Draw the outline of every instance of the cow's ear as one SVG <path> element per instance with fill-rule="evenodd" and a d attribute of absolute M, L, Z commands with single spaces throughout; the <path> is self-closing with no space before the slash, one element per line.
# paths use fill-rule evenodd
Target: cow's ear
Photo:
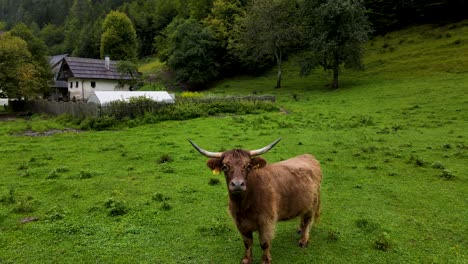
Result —
<path fill-rule="evenodd" d="M 267 164 L 266 160 L 261 157 L 256 157 L 251 159 L 250 164 L 253 170 L 254 169 L 261 168 L 265 166 Z"/>
<path fill-rule="evenodd" d="M 213 174 L 219 174 L 221 170 L 222 164 L 222 159 L 218 158 L 212 158 L 207 161 L 207 166 L 212 170 Z"/>

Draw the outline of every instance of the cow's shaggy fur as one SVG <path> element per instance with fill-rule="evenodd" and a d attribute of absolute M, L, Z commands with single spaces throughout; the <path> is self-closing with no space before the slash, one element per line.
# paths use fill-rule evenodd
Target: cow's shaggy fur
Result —
<path fill-rule="evenodd" d="M 310 225 L 319 220 L 320 212 L 320 189 L 322 174 L 319 163 L 312 155 L 306 154 L 273 164 L 267 164 L 262 157 L 250 157 L 248 152 L 244 150 L 231 150 L 223 153 L 221 158 L 212 158 L 206 164 L 213 170 L 224 171 L 229 194 L 229 211 L 243 239 L 245 247 L 245 254 L 241 263 L 252 263 L 253 232 L 258 230 L 261 247 L 263 251 L 262 263 L 271 263 L 270 247 L 274 234 L 274 228 L 277 221 L 286 220 L 301 216 L 299 231 L 301 235 L 299 246 L 304 247 L 308 244 Z"/>

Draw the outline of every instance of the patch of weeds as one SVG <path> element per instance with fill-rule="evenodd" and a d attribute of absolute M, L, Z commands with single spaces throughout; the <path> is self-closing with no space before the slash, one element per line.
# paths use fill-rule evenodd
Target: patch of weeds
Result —
<path fill-rule="evenodd" d="M 365 147 L 361 147 L 361 151 L 365 153 L 375 153 L 378 149 L 378 147 L 374 146 L 369 146 Z"/>
<path fill-rule="evenodd" d="M 164 211 L 168 211 L 172 209 L 172 207 L 169 203 L 165 202 L 163 202 L 160 207 L 160 209 Z"/>
<path fill-rule="evenodd" d="M 163 163 L 161 166 L 161 171 L 164 173 L 170 174 L 171 173 L 175 173 L 175 168 L 172 166 L 166 163 Z"/>
<path fill-rule="evenodd" d="M 219 221 L 215 221 L 212 225 L 208 227 L 206 226 L 199 227 L 198 230 L 201 234 L 203 236 L 221 236 L 226 234 L 230 232 L 232 230 L 231 229 L 226 223 Z"/>
<path fill-rule="evenodd" d="M 154 193 L 151 198 L 153 201 L 160 202 L 166 201 L 170 199 L 170 197 L 168 197 L 160 193 Z"/>
<path fill-rule="evenodd" d="M 327 240 L 331 242 L 335 242 L 339 240 L 340 234 L 341 233 L 335 230 L 328 230 Z"/>
<path fill-rule="evenodd" d="M 433 163 L 432 166 L 433 168 L 438 169 L 445 169 L 445 166 L 439 162 L 437 161 Z"/>
<path fill-rule="evenodd" d="M 128 165 L 127 167 L 127 171 L 133 171 L 135 169 L 132 165 Z"/>
<path fill-rule="evenodd" d="M 51 171 L 46 178 L 47 179 L 55 179 L 59 177 L 59 174 L 57 170 L 55 169 Z"/>
<path fill-rule="evenodd" d="M 385 252 L 389 250 L 390 250 L 391 246 L 390 235 L 386 232 L 382 232 L 377 238 L 375 242 L 374 243 L 374 248 Z"/>
<path fill-rule="evenodd" d="M 31 198 L 33 197 L 27 197 L 27 199 L 21 200 L 17 202 L 14 206 L 12 210 L 12 212 L 21 214 L 34 212 L 39 204 L 40 203 Z"/>
<path fill-rule="evenodd" d="M 423 158 L 417 156 L 411 155 L 409 159 L 409 163 L 414 165 L 418 167 L 423 167 L 428 163 L 422 159 Z"/>
<path fill-rule="evenodd" d="M 28 164 L 26 163 L 22 163 L 18 166 L 18 170 L 27 170 L 28 168 Z"/>
<path fill-rule="evenodd" d="M 173 160 L 173 159 L 170 155 L 170 154 L 165 153 L 167 154 L 163 154 L 159 157 L 158 162 L 159 164 L 163 164 L 172 162 Z"/>
<path fill-rule="evenodd" d="M 367 164 L 366 169 L 371 170 L 378 170 L 378 167 L 375 165 L 368 165 Z"/>
<path fill-rule="evenodd" d="M 441 174 L 440 177 L 443 179 L 447 180 L 451 180 L 455 178 L 455 176 L 450 170 L 446 169 L 444 169 Z"/>
<path fill-rule="evenodd" d="M 116 199 L 112 197 L 113 198 L 108 198 L 104 203 L 104 207 L 108 210 L 108 214 L 111 216 L 121 216 L 127 214 L 128 210 L 129 210 L 125 202 L 124 201 L 116 200 Z"/>
<path fill-rule="evenodd" d="M 7 212 L 0 212 L 0 223 L 2 223 L 6 218 L 7 220 L 8 214 Z M 1 264 L 1 260 L 0 258 L 0 262 Z"/>
<path fill-rule="evenodd" d="M 212 186 L 218 185 L 220 184 L 220 180 L 216 178 L 210 178 L 209 182 L 207 183 Z"/>
<path fill-rule="evenodd" d="M 360 219 L 356 220 L 356 226 L 360 229 L 367 232 L 371 233 L 381 228 L 380 227 L 377 223 L 374 223 L 373 221 L 366 219 L 362 218 L 364 219 Z"/>
<path fill-rule="evenodd" d="M 74 193 L 70 196 L 73 198 L 78 199 L 82 198 L 82 195 L 78 193 Z"/>
<path fill-rule="evenodd" d="M 30 176 L 30 174 L 29 170 L 25 170 L 25 171 L 20 172 L 19 176 L 25 178 Z"/>
<path fill-rule="evenodd" d="M 293 128 L 294 126 L 294 124 L 290 122 L 282 121 L 282 120 L 278 122 L 277 122 L 279 130 L 280 129 L 289 128 Z"/>
<path fill-rule="evenodd" d="M 46 213 L 46 219 L 51 220 L 49 221 L 54 221 L 61 220 L 65 217 L 65 213 L 64 210 L 58 207 L 54 207 Z"/>
<path fill-rule="evenodd" d="M 375 124 L 373 120 L 373 117 L 368 115 L 360 115 L 358 116 L 354 116 L 351 121 L 349 125 L 352 128 L 367 126 L 371 126 Z"/>
<path fill-rule="evenodd" d="M 88 179 L 92 178 L 94 173 L 90 171 L 86 170 L 81 170 L 77 176 L 78 179 Z"/>
<path fill-rule="evenodd" d="M 442 148 L 445 149 L 451 149 L 452 147 L 453 146 L 449 143 L 446 143 L 442 145 Z"/>
<path fill-rule="evenodd" d="M 10 187 L 8 191 L 8 194 L 0 196 L 0 203 L 9 204 L 14 204 L 16 202 L 15 195 L 15 189 L 12 187 Z"/>

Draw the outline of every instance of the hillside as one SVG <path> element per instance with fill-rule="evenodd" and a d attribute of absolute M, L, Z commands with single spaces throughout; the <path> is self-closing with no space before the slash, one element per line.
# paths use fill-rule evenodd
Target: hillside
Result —
<path fill-rule="evenodd" d="M 467 258 L 466 207 L 468 143 L 468 85 L 468 27 L 466 22 L 445 27 L 417 26 L 373 39 L 366 48 L 364 71 L 343 70 L 339 90 L 329 90 L 330 76 L 319 69 L 306 78 L 299 77 L 294 58 L 286 64 L 282 89 L 275 89 L 275 71 L 259 77 L 241 77 L 223 80 L 201 95 L 275 94 L 279 111 L 233 115 L 225 114 L 184 120 L 152 122 L 149 114 L 141 120 L 132 120 L 132 126 L 108 131 L 79 131 L 66 129 L 77 125 L 64 122 L 65 117 L 53 118 L 40 116 L 3 122 L 0 127 L 0 144 L 2 148 L 0 184 L 0 263 L 236 263 L 242 258 L 243 242 L 226 210 L 228 198 L 223 176 L 213 174 L 206 166 L 206 158 L 198 154 L 185 139 L 189 138 L 210 152 L 236 148 L 257 149 L 282 136 L 282 141 L 263 157 L 271 163 L 309 152 L 320 161 L 323 170 L 321 222 L 311 228 L 311 245 L 304 249 L 297 247 L 297 219 L 277 224 L 271 251 L 273 263 L 465 263 Z M 260 263 L 261 251 L 257 234 L 254 238 L 254 263 Z M 31 135 L 31 131 L 55 131 Z M 146 68 L 159 68 L 156 62 Z"/>

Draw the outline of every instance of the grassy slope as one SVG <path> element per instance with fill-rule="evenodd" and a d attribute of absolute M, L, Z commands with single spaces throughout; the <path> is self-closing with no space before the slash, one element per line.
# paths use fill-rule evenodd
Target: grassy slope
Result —
<path fill-rule="evenodd" d="M 294 65 L 287 65 L 284 76 L 284 89 L 274 89 L 274 73 L 258 78 L 240 78 L 221 81 L 210 93 L 267 93 L 276 95 L 283 112 L 244 116 L 203 118 L 181 122 L 167 122 L 118 131 L 67 133 L 46 137 L 24 137 L 10 134 L 24 129 L 43 130 L 62 127 L 51 120 L 20 121 L 0 123 L 1 160 L 0 201 L 0 263 L 94 262 L 115 263 L 237 263 L 242 254 L 242 243 L 227 213 L 227 198 L 224 183 L 212 186 L 207 183 L 212 178 L 223 179 L 211 175 L 204 165 L 205 159 L 193 151 L 185 139 L 190 137 L 199 144 L 215 151 L 234 147 L 257 148 L 282 135 L 283 141 L 264 157 L 272 162 L 306 152 L 313 153 L 321 161 L 324 172 L 322 221 L 312 231 L 312 244 L 305 250 L 297 249 L 296 220 L 278 224 L 272 252 L 275 263 L 462 263 L 466 261 L 468 216 L 466 208 L 467 177 L 466 172 L 468 125 L 466 93 L 468 89 L 468 32 L 466 26 L 451 28 L 418 27 L 377 38 L 370 43 L 365 58 L 367 69 L 363 72 L 344 72 L 339 91 L 329 91 L 324 86 L 330 77 L 319 71 L 306 78 L 299 78 Z M 104 203 L 110 198 L 124 202 L 128 212 L 125 216 L 110 217 Z M 29 216 L 39 217 L 38 221 L 20 225 L 19 220 Z M 165 165 L 157 162 L 165 153 L 175 160 Z M 455 178 L 448 180 L 440 177 L 444 172 L 443 166 Z M 259 264 L 260 251 L 256 239 L 255 260 Z M 382 249 L 389 243 L 388 251 L 374 249 L 379 240 Z M 14 190 L 13 201 L 7 197 L 9 190 Z"/>

